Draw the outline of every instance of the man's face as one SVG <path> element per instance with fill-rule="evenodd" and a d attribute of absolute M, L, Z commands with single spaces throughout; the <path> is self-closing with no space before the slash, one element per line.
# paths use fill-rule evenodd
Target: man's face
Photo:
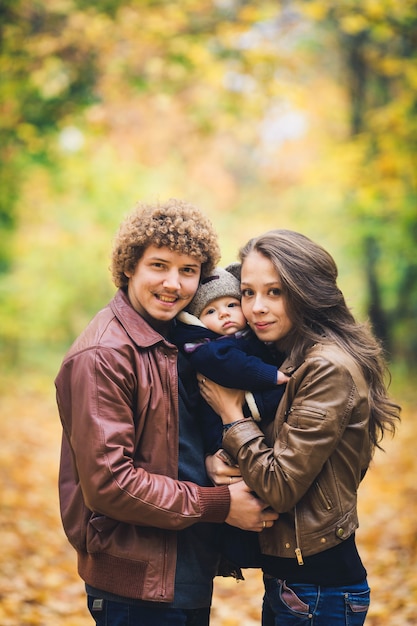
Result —
<path fill-rule="evenodd" d="M 151 245 L 146 250 L 138 262 L 134 272 L 125 274 L 129 277 L 128 294 L 131 304 L 138 313 L 153 326 L 169 322 L 191 301 L 198 287 L 201 270 L 201 262 L 193 257 L 173 251 L 166 247 L 158 247 Z"/>

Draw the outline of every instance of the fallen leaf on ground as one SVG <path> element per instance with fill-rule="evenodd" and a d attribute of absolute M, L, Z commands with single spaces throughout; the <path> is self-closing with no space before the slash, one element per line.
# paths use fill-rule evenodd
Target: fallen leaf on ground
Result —
<path fill-rule="evenodd" d="M 63 533 L 58 508 L 57 477 L 61 431 L 53 394 L 25 384 L 25 391 L 12 389 L 2 395 L 0 459 L 0 490 L 1 495 L 0 526 L 2 541 L 0 556 L 0 626 L 93 626 L 87 609 L 83 584 L 77 575 L 75 554 Z M 375 459 L 359 490 L 360 528 L 357 534 L 358 546 L 367 569 L 372 593 L 367 626 L 405 626 L 417 624 L 417 487 L 414 480 L 417 475 L 417 457 L 415 450 L 417 423 L 414 405 L 403 409 L 402 423 L 396 437 L 385 444 L 386 452 L 377 452 Z M 259 626 L 263 590 L 261 573 L 256 570 L 244 570 L 245 581 L 218 577 L 215 581 L 211 626 Z"/>

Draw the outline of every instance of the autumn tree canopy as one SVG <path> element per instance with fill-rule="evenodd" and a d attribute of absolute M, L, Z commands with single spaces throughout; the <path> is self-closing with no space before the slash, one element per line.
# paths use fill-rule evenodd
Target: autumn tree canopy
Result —
<path fill-rule="evenodd" d="M 362 0 L 308 0 L 275 2 L 244 0 L 188 0 L 178 3 L 161 0 L 105 0 L 96 4 L 80 0 L 3 0 L 0 9 L 1 65 L 0 280 L 1 342 L 9 361 L 20 362 L 50 350 L 62 350 L 112 291 L 106 269 L 111 237 L 122 215 L 138 198 L 184 194 L 210 212 L 222 236 L 226 255 L 231 255 L 254 230 L 280 226 L 296 228 L 322 242 L 337 257 L 342 279 L 362 316 L 369 317 L 393 358 L 411 363 L 417 355 L 417 260 L 416 256 L 417 224 L 416 197 L 417 0 Z"/>

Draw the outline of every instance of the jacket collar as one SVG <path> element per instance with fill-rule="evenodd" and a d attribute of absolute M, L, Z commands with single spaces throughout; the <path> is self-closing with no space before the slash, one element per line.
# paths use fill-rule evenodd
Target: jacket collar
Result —
<path fill-rule="evenodd" d="M 298 363 L 288 358 L 286 358 L 283 363 L 279 366 L 279 370 L 286 374 L 286 375 L 291 376 L 297 368 L 301 365 L 302 361 L 298 362 Z"/>
<path fill-rule="evenodd" d="M 306 354 L 301 357 L 301 356 L 297 359 L 292 359 L 287 356 L 281 365 L 280 365 L 279 369 L 283 372 L 289 376 L 297 370 L 302 364 L 306 360 L 307 356 L 310 356 L 313 352 L 317 350 L 321 350 L 321 344 L 316 343 L 306 350 Z"/>
<path fill-rule="evenodd" d="M 150 326 L 144 319 L 132 306 L 126 293 L 121 289 L 119 289 L 110 303 L 110 306 L 115 316 L 123 327 L 134 343 L 141 347 L 146 348 L 161 342 L 169 343 L 163 336 Z"/>

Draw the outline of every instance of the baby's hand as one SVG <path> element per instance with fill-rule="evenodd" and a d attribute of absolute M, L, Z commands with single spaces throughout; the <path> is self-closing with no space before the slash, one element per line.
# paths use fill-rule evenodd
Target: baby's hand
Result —
<path fill-rule="evenodd" d="M 287 383 L 290 379 L 289 377 L 282 372 L 278 370 L 277 379 L 277 384 L 282 384 Z"/>

